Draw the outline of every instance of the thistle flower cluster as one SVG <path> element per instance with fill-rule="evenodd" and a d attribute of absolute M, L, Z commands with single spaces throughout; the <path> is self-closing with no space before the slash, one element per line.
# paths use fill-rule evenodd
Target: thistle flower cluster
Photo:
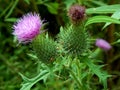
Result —
<path fill-rule="evenodd" d="M 31 42 L 39 33 L 40 35 L 40 30 L 42 26 L 42 22 L 39 16 L 39 14 L 35 13 L 29 13 L 25 15 L 16 22 L 13 27 L 14 31 L 13 32 L 13 36 L 14 34 L 17 38 L 20 44 L 21 43 L 26 43 Z"/>
<path fill-rule="evenodd" d="M 43 34 L 43 38 L 37 35 L 41 33 L 42 22 L 39 16 L 39 14 L 35 13 L 28 13 L 21 18 L 14 24 L 13 29 L 14 29 L 13 34 L 14 35 L 16 36 L 20 44 L 21 43 L 26 43 L 30 42 L 36 37 L 38 40 L 35 39 L 33 42 L 35 47 L 34 48 L 35 52 L 37 52 L 38 57 L 44 61 L 44 59 L 46 60 L 51 58 L 56 57 L 56 47 L 52 47 L 52 46 L 56 46 L 56 42 L 55 44 L 53 39 L 53 41 L 44 37 L 44 35 Z M 64 43 L 64 45 L 62 45 L 65 52 L 68 52 L 70 54 L 74 54 L 74 56 L 79 55 L 80 55 L 84 52 L 85 52 L 88 47 L 87 38 L 87 34 L 84 32 L 83 27 L 84 26 L 80 26 L 74 27 L 73 25 L 73 27 L 69 29 L 65 32 L 60 32 L 58 40 L 59 40 L 59 44 L 60 44 L 62 40 Z M 83 20 L 85 12 L 85 7 L 77 5 L 74 5 L 70 7 L 69 12 L 69 17 L 76 23 L 81 20 Z M 40 38 L 38 38 L 35 36 L 37 36 Z M 44 56 L 45 58 L 42 58 Z M 54 53 L 53 55 L 51 54 Z M 40 44 L 37 44 L 38 43 Z M 40 54 L 42 55 L 39 55 Z"/>
<path fill-rule="evenodd" d="M 85 88 L 89 88 L 90 89 L 87 84 L 88 84 L 88 79 L 85 83 L 84 79 L 79 78 L 79 74 L 85 78 L 87 78 L 94 74 L 98 76 L 99 77 L 101 82 L 106 83 L 106 80 L 108 76 L 102 72 L 101 73 L 100 66 L 98 66 L 93 64 L 93 60 L 91 63 L 91 59 L 86 57 L 86 56 L 90 53 L 86 54 L 89 48 L 90 48 L 89 37 L 89 36 L 86 30 L 85 29 L 84 24 L 78 24 L 85 19 L 85 7 L 77 4 L 71 6 L 68 12 L 68 14 L 72 23 L 69 27 L 65 28 L 62 28 L 61 26 L 60 32 L 57 39 L 57 41 L 56 43 L 53 39 L 49 38 L 48 34 L 44 34 L 38 35 L 41 33 L 42 21 L 40 18 L 39 14 L 35 13 L 29 13 L 25 15 L 16 22 L 13 27 L 14 31 L 13 30 L 13 35 L 15 35 L 20 43 L 25 43 L 32 42 L 32 47 L 38 59 L 45 64 L 50 66 L 56 64 L 54 68 L 51 68 L 49 69 L 45 67 L 41 66 L 43 68 L 39 69 L 42 70 L 36 77 L 31 80 L 35 81 L 30 83 L 32 85 L 33 85 L 39 81 L 41 80 L 45 81 L 46 79 L 47 81 L 52 80 L 52 82 L 56 79 L 57 74 L 62 75 L 62 69 L 64 73 L 65 70 L 69 71 L 67 72 L 69 73 L 64 75 L 71 76 L 77 83 L 72 83 L 73 88 L 74 88 L 73 84 L 77 90 L 76 84 L 78 83 L 79 90 L 88 90 Z M 96 42 L 96 46 L 106 51 L 110 50 L 111 49 L 111 45 L 106 41 L 102 39 L 97 39 Z M 64 60 L 61 62 L 59 62 L 51 63 L 55 60 L 59 59 L 57 60 L 62 59 Z M 51 75 L 55 76 L 55 79 L 53 78 L 51 79 L 47 78 L 51 76 Z M 26 83 L 24 85 L 29 82 L 30 82 L 31 78 L 30 80 L 28 79 Z M 72 61 L 70 60 L 74 58 L 76 59 L 71 62 Z M 83 86 L 83 83 L 81 83 L 83 79 L 84 84 Z M 64 63 L 62 62 L 66 60 L 68 62 L 64 62 Z M 91 68 L 89 69 L 85 68 L 87 67 Z M 60 78 L 58 78 L 64 80 L 66 79 Z M 79 70 L 82 71 L 80 74 Z M 63 68 L 67 66 L 67 68 Z M 67 56 L 69 56 L 71 57 L 66 57 Z M 64 58 L 62 57 L 66 56 Z M 80 61 L 80 62 L 78 61 L 79 59 Z M 45 78 L 42 77 L 45 76 Z M 103 86 L 106 87 L 106 86 L 107 85 Z M 20 89 L 22 90 L 24 88 Z M 84 63 L 86 64 L 81 64 Z M 39 78 L 38 76 L 39 74 Z"/>
<path fill-rule="evenodd" d="M 76 55 L 79 56 L 83 53 L 87 51 L 89 47 L 88 39 L 88 35 L 86 31 L 84 29 L 84 25 L 80 25 L 76 26 L 76 24 L 74 27 L 74 22 L 72 26 L 71 24 L 71 27 L 67 28 L 67 30 L 64 30 L 59 33 L 58 43 L 61 44 L 61 45 L 65 52 L 66 52 L 71 55 L 76 56 Z M 30 42 L 37 36 L 41 33 L 42 21 L 40 18 L 39 14 L 35 13 L 28 13 L 18 20 L 13 26 L 14 32 L 13 30 L 13 35 L 15 35 L 20 43 L 26 43 Z M 42 38 L 42 36 L 38 38 L 39 39 L 34 41 L 35 45 L 34 49 L 38 54 L 39 58 L 43 60 L 45 58 L 42 58 L 43 56 L 47 59 L 53 58 L 53 57 L 55 58 L 57 54 L 56 47 L 57 44 L 52 40 L 48 38 L 44 37 L 44 34 Z M 76 4 L 71 6 L 68 13 L 71 20 L 76 23 L 77 23 L 85 18 L 85 7 L 81 6 Z M 102 49 L 106 51 L 110 50 L 111 48 L 110 44 L 106 41 L 102 39 L 97 39 L 96 43 L 96 47 L 97 46 Z M 42 55 L 39 55 L 40 54 Z"/>

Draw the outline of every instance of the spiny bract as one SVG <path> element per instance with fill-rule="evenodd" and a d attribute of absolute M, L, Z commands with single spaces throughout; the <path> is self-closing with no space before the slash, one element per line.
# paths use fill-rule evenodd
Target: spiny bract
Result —
<path fill-rule="evenodd" d="M 48 35 L 45 35 L 47 36 L 40 34 L 42 35 L 40 35 L 34 40 L 33 41 L 33 48 L 35 52 L 36 53 L 39 60 L 47 64 L 48 63 L 53 62 L 51 61 L 55 60 L 56 54 L 57 56 L 56 45 L 56 41 L 55 43 L 52 39 L 48 38 Z"/>
<path fill-rule="evenodd" d="M 70 27 L 66 28 L 65 29 L 61 28 L 61 31 L 58 37 L 58 41 L 61 46 L 62 44 L 63 50 L 64 48 L 65 53 L 68 53 L 72 55 L 73 56 L 77 56 L 82 55 L 87 49 L 88 51 L 89 45 L 87 38 L 88 40 L 88 33 L 82 29 L 85 29 L 81 26 L 79 26 L 75 27 L 71 25 Z"/>

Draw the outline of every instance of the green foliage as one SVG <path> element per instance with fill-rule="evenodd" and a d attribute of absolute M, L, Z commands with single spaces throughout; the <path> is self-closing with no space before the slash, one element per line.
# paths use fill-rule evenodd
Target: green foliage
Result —
<path fill-rule="evenodd" d="M 0 17 L 4 16 L 11 7 L 12 6 L 14 2 L 12 1 L 7 7 L 7 9 L 6 7 L 0 15 Z M 11 9 L 11 11 L 12 11 L 12 10 Z"/>
<path fill-rule="evenodd" d="M 42 80 L 43 80 L 43 89 L 50 90 L 46 87 L 59 90 L 64 90 L 62 89 L 66 88 L 65 90 L 69 89 L 68 88 L 84 90 L 88 90 L 86 89 L 92 90 L 91 84 L 92 86 L 94 85 L 94 89 L 96 90 L 95 87 L 96 86 L 92 83 L 92 77 L 94 77 L 94 75 L 97 75 L 102 83 L 103 83 L 105 89 L 107 88 L 107 84 L 106 80 L 109 76 L 108 74 L 100 70 L 102 66 L 101 66 L 94 64 L 93 63 L 91 59 L 86 57 L 82 57 L 79 59 L 75 58 L 73 59 L 69 56 L 67 57 L 63 57 L 56 59 L 56 60 L 51 68 L 49 67 L 45 67 L 47 66 L 41 63 L 40 62 L 41 67 L 40 72 L 33 78 L 29 79 L 24 76 L 21 74 L 22 77 L 24 81 L 22 84 L 22 88 L 19 90 L 30 90 L 34 84 L 35 85 L 38 82 Z M 57 80 L 57 82 L 55 81 L 53 80 Z M 96 62 L 95 60 L 94 62 Z M 65 83 L 65 87 L 64 85 Z M 58 86 L 55 86 L 56 85 Z"/>
<path fill-rule="evenodd" d="M 91 0 L 92 3 L 100 6 L 105 6 L 106 4 L 104 2 L 96 0 Z"/>
<path fill-rule="evenodd" d="M 58 12 L 59 4 L 56 2 L 51 2 L 48 0 L 44 1 L 39 1 L 35 3 L 38 4 L 45 5 L 50 13 L 53 14 L 58 14 Z"/>
<path fill-rule="evenodd" d="M 58 14 L 58 8 L 59 4 L 57 3 L 47 3 L 43 5 L 47 6 L 48 9 L 50 13 L 54 14 Z"/>
<path fill-rule="evenodd" d="M 101 71 L 101 69 L 103 66 L 104 65 L 98 66 L 100 65 L 94 65 L 96 64 L 92 63 L 92 60 L 86 57 L 84 57 L 82 58 L 84 63 L 87 64 L 88 68 L 89 67 L 93 74 L 97 75 L 99 77 L 100 83 L 101 81 L 104 86 L 104 89 L 106 90 L 107 88 L 107 78 L 111 76 L 106 73 L 107 72 Z"/>
<path fill-rule="evenodd" d="M 120 10 L 117 10 L 116 13 L 115 11 L 111 17 L 119 20 L 120 18 Z M 103 28 L 103 29 L 107 27 L 107 26 L 111 24 L 110 22 L 109 22 L 105 24 Z"/>
<path fill-rule="evenodd" d="M 17 20 L 17 18 L 8 18 L 6 19 L 5 20 L 5 21 L 10 22 L 16 22 Z"/>
<path fill-rule="evenodd" d="M 119 6 L 120 8 L 120 4 L 115 4 L 117 5 L 107 5 L 95 8 L 88 8 L 86 11 L 87 14 L 104 14 L 113 13 L 120 9 Z"/>
<path fill-rule="evenodd" d="M 14 9 L 18 3 L 19 0 L 15 0 L 11 8 L 5 17 L 6 18 L 8 18 L 12 13 Z"/>
<path fill-rule="evenodd" d="M 23 0 L 28 4 L 30 4 L 30 0 Z"/>
<path fill-rule="evenodd" d="M 50 73 L 46 70 L 41 71 L 36 77 L 35 77 L 31 79 L 29 79 L 21 74 L 20 74 L 22 78 L 24 81 L 22 84 L 22 88 L 19 90 L 30 90 L 32 86 L 41 80 L 44 80 L 44 83 L 46 79 L 49 74 Z"/>
<path fill-rule="evenodd" d="M 65 0 L 64 2 L 66 6 L 67 10 L 68 10 L 70 6 L 74 3 L 75 3 L 75 0 L 70 0 L 72 1 L 68 0 Z"/>

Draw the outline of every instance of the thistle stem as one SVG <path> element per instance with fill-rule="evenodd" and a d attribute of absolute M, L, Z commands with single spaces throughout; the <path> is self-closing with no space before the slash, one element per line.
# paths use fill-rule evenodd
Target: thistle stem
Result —
<path fill-rule="evenodd" d="M 78 88 L 81 89 L 80 87 L 82 87 L 82 85 L 80 81 L 78 79 L 75 74 L 72 70 L 68 70 L 70 71 L 70 73 L 74 79 L 77 83 L 78 84 Z"/>

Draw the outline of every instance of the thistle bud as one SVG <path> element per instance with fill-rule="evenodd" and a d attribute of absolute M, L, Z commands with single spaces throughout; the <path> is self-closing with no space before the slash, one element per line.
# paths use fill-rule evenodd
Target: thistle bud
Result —
<path fill-rule="evenodd" d="M 106 51 L 110 50 L 112 47 L 111 46 L 106 40 L 102 39 L 97 39 L 96 42 L 96 46 L 97 46 L 102 49 Z"/>
<path fill-rule="evenodd" d="M 75 24 L 79 23 L 84 20 L 86 15 L 85 14 L 85 7 L 83 6 L 77 5 L 79 4 L 75 4 L 71 6 L 68 11 L 68 15 L 71 21 Z"/>
<path fill-rule="evenodd" d="M 61 29 L 59 36 L 58 41 L 65 52 L 66 53 L 74 57 L 78 56 L 76 57 L 78 57 L 82 55 L 83 54 L 88 50 L 89 46 L 88 37 L 89 39 L 88 33 L 83 30 L 84 27 L 81 26 L 77 27 L 71 26 L 69 27 L 62 29 L 64 30 Z"/>
<path fill-rule="evenodd" d="M 57 57 L 56 42 L 55 42 L 50 38 L 48 38 L 48 34 L 44 35 L 45 34 L 40 34 L 42 35 L 39 35 L 34 39 L 32 43 L 33 47 L 33 49 L 35 52 L 35 53 L 40 61 L 48 65 L 52 63 L 55 59 Z"/>

